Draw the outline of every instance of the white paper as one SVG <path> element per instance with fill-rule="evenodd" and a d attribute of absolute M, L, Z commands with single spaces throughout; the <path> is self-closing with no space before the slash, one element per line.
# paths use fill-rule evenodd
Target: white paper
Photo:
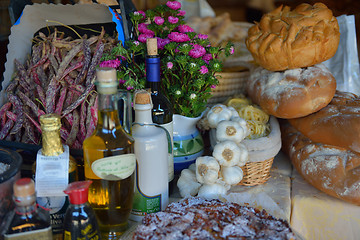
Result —
<path fill-rule="evenodd" d="M 355 23 L 355 19 L 354 15 L 349 16 L 345 15 L 340 15 L 342 16 L 337 17 L 340 29 L 340 42 L 335 56 L 328 60 L 323 63 L 329 68 L 336 80 L 337 84 L 337 90 L 354 93 L 360 96 L 360 83 L 359 64 L 356 35 Z"/>
<path fill-rule="evenodd" d="M 36 164 L 35 185 L 36 192 L 38 197 L 57 196 L 65 196 L 64 190 L 65 190 L 69 182 L 69 147 L 66 145 L 64 145 L 64 152 L 57 156 L 46 156 L 42 155 L 42 150 L 40 149 L 37 154 Z"/>

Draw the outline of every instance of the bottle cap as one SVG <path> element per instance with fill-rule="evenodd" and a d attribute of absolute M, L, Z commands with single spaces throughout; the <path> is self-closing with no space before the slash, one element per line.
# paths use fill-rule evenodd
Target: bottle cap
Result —
<path fill-rule="evenodd" d="M 147 46 L 147 52 L 149 56 L 154 56 L 158 55 L 157 39 L 155 38 L 147 38 L 146 42 Z"/>
<path fill-rule="evenodd" d="M 86 203 L 88 200 L 88 189 L 92 182 L 91 180 L 87 180 L 85 181 L 78 181 L 70 183 L 64 191 L 64 193 L 68 195 L 71 204 L 76 204 L 74 205 L 82 204 Z"/>
<path fill-rule="evenodd" d="M 49 114 L 44 114 L 39 117 L 40 122 L 42 130 L 49 131 L 53 131 L 59 129 L 60 129 L 61 125 L 61 119 L 60 115 L 53 113 Z"/>
<path fill-rule="evenodd" d="M 13 188 L 14 196 L 17 197 L 27 197 L 32 195 L 35 194 L 35 186 L 34 181 L 30 178 L 21 178 L 14 183 Z"/>
<path fill-rule="evenodd" d="M 118 82 L 117 77 L 116 68 L 103 67 L 102 68 L 98 68 L 96 71 L 96 75 L 97 79 L 96 81 L 97 87 L 98 92 L 101 94 L 115 94 L 117 91 Z"/>

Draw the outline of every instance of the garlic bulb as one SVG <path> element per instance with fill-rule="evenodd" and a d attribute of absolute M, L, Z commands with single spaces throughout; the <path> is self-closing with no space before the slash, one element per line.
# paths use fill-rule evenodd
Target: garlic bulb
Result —
<path fill-rule="evenodd" d="M 237 165 L 240 166 L 240 167 L 245 165 L 249 160 L 249 152 L 246 146 L 243 143 L 239 143 L 237 144 L 240 150 L 240 155 L 239 160 Z"/>
<path fill-rule="evenodd" d="M 245 129 L 246 129 L 246 132 L 245 137 L 246 137 L 250 134 L 250 130 L 249 128 L 246 120 L 240 117 L 231 117 L 231 119 L 230 120 L 238 123 L 239 125 Z"/>
<path fill-rule="evenodd" d="M 201 183 L 207 184 L 211 184 L 215 183 L 218 178 L 220 169 L 220 166 L 218 162 L 214 157 L 208 156 L 204 156 L 202 157 L 198 157 L 195 162 L 196 166 L 196 179 Z"/>
<path fill-rule="evenodd" d="M 227 140 L 231 140 L 237 143 L 241 142 L 246 136 L 247 132 L 247 128 L 242 127 L 238 122 L 232 121 L 222 121 L 217 125 L 216 132 L 216 139 L 221 142 Z"/>
<path fill-rule="evenodd" d="M 181 174 L 177 182 L 177 185 L 179 189 L 180 194 L 182 197 L 186 197 L 195 196 L 198 192 L 198 191 L 201 186 L 201 184 L 197 181 L 195 172 L 189 169 L 183 169 L 181 172 Z"/>
<path fill-rule="evenodd" d="M 221 167 L 222 178 L 224 182 L 230 185 L 235 185 L 239 183 L 240 183 L 243 178 L 243 173 L 242 169 L 238 166 L 234 166 L 230 167 Z"/>
<path fill-rule="evenodd" d="M 231 114 L 231 118 L 235 117 L 239 117 L 239 113 L 238 112 L 234 107 L 230 106 L 226 107 L 231 111 L 232 115 Z"/>
<path fill-rule="evenodd" d="M 205 184 L 200 187 L 198 194 L 199 197 L 201 197 L 209 199 L 219 198 L 227 193 L 227 189 L 226 185 L 224 185 L 217 183 L 213 183 L 215 184 Z"/>
<path fill-rule="evenodd" d="M 221 166 L 231 167 L 239 164 L 239 161 L 242 154 L 241 151 L 242 151 L 240 147 L 234 142 L 230 140 L 228 140 L 223 142 L 217 143 L 214 147 L 213 153 L 213 157 L 218 161 Z"/>
<path fill-rule="evenodd" d="M 209 126 L 212 128 L 216 128 L 217 124 L 222 121 L 224 120 L 228 120 L 230 119 L 232 115 L 232 111 L 222 104 L 216 104 L 211 108 L 207 114 L 207 118 Z"/>

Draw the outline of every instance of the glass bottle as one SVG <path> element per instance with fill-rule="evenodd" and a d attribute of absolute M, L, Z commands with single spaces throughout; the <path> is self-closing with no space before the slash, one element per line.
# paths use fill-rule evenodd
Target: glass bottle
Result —
<path fill-rule="evenodd" d="M 80 239 L 87 240 L 100 240 L 100 234 L 97 221 L 95 214 L 93 210 L 88 202 L 88 189 L 92 182 L 90 179 L 86 181 L 81 181 L 70 183 L 64 191 L 69 196 L 70 204 L 67 210 L 65 215 L 64 228 L 64 240 L 76 240 Z"/>
<path fill-rule="evenodd" d="M 61 121 L 60 115 L 56 114 L 45 114 L 40 116 L 40 121 L 42 132 L 42 148 L 38 151 L 35 166 L 35 187 L 37 194 L 37 203 L 43 207 L 50 210 L 50 216 L 53 234 L 55 240 L 63 238 L 63 228 L 64 218 L 69 202 L 68 198 L 63 191 L 69 183 L 77 180 L 77 164 L 74 158 L 69 153 L 69 147 L 62 143 L 60 135 Z"/>
<path fill-rule="evenodd" d="M 164 210 L 169 202 L 168 177 L 168 138 L 165 130 L 155 126 L 152 121 L 152 106 L 150 94 L 147 91 L 143 90 L 135 93 L 134 109 L 135 111 L 135 122 L 133 128 L 133 136 L 135 140 L 135 153 L 137 162 L 136 171 L 136 185 L 132 211 L 130 217 L 131 220 L 137 221 L 141 221 L 144 216 L 148 214 Z"/>
<path fill-rule="evenodd" d="M 4 235 L 5 240 L 12 239 L 35 240 L 41 239 L 42 240 L 47 240 L 53 239 L 52 234 L 52 230 L 50 222 L 50 217 L 49 212 L 42 208 L 37 207 L 36 200 L 36 195 L 34 181 L 30 178 L 21 178 L 14 183 L 13 188 L 13 197 L 15 204 L 15 209 L 7 215 L 5 220 L 6 224 L 4 228 L 6 229 Z"/>
<path fill-rule="evenodd" d="M 97 78 L 98 104 L 98 122 L 93 134 L 83 142 L 84 163 L 85 179 L 93 182 L 89 188 L 89 193 L 88 200 L 91 206 L 94 210 L 98 220 L 100 232 L 103 239 L 118 239 L 128 227 L 128 219 L 132 206 L 134 190 L 134 172 L 136 164 L 134 149 L 134 139 L 125 132 L 120 123 L 117 106 L 117 89 L 118 83 L 115 69 L 111 68 L 98 68 L 96 74 Z"/>
<path fill-rule="evenodd" d="M 147 41 L 146 71 L 146 78 L 150 88 L 152 101 L 153 105 L 152 113 L 152 117 L 153 123 L 158 124 L 163 127 L 169 132 L 171 140 L 171 145 L 169 145 L 168 162 L 169 172 L 168 170 L 169 191 L 170 195 L 173 191 L 174 185 L 174 169 L 173 144 L 173 108 L 169 100 L 160 91 L 160 85 L 161 81 L 160 74 L 160 58 L 158 54 L 157 42 L 157 38 L 148 38 Z"/>

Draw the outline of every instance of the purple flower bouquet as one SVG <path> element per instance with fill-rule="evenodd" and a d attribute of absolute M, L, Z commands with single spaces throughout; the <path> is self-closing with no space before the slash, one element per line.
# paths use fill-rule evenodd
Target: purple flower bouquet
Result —
<path fill-rule="evenodd" d="M 103 55 L 101 66 L 109 66 L 117 69 L 120 87 L 125 89 L 132 90 L 141 89 L 145 88 L 146 77 L 144 56 L 146 55 L 146 39 L 156 37 L 158 41 L 158 50 L 161 60 L 161 68 L 162 80 L 161 85 L 162 93 L 168 97 L 174 108 L 174 113 L 183 115 L 189 117 L 197 117 L 206 109 L 207 101 L 211 96 L 211 89 L 217 87 L 218 81 L 215 76 L 215 72 L 221 72 L 222 68 L 222 62 L 219 58 L 220 54 L 224 54 L 228 56 L 234 52 L 233 44 L 229 43 L 224 47 L 212 47 L 206 35 L 195 33 L 193 29 L 185 24 L 184 18 L 185 12 L 181 10 L 181 4 L 177 1 L 168 1 L 166 4 L 158 6 L 145 12 L 139 11 L 130 14 L 135 31 L 135 36 L 133 40 L 124 43 L 120 43 L 107 51 Z"/>

